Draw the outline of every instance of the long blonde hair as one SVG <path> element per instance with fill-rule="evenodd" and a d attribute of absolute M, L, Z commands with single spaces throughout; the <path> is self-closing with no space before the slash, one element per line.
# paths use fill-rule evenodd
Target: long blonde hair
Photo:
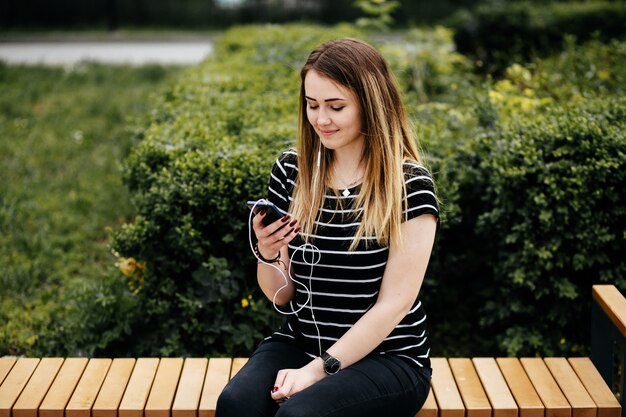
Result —
<path fill-rule="evenodd" d="M 360 106 L 364 139 L 363 161 L 365 165 L 365 173 L 359 194 L 352 208 L 363 207 L 361 222 L 350 248 L 355 250 L 362 236 L 375 237 L 380 245 L 387 246 L 393 241 L 399 241 L 405 191 L 403 163 L 408 160 L 420 163 L 421 159 L 411 131 L 401 97 L 387 64 L 378 51 L 364 41 L 348 38 L 324 43 L 312 51 L 301 71 L 300 105 L 297 142 L 298 164 L 299 173 L 289 212 L 300 222 L 303 234 L 315 234 L 315 221 L 321 213 L 320 209 L 324 203 L 325 189 L 330 180 L 334 153 L 323 147 L 312 125 L 308 122 L 304 83 L 307 73 L 311 70 L 353 91 L 357 97 Z M 317 152 L 321 145 L 322 151 L 318 176 L 314 189 L 314 179 L 317 167 Z"/>

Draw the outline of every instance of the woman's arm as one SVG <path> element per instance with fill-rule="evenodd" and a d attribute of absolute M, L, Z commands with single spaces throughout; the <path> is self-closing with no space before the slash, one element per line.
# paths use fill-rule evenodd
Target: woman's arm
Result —
<path fill-rule="evenodd" d="M 436 219 L 434 215 L 426 214 L 410 220 L 402 225 L 402 239 L 405 246 L 401 248 L 392 244 L 389 251 L 389 257 L 383 277 L 378 298 L 374 306 L 328 350 L 329 354 L 341 360 L 343 368 L 349 366 L 366 356 L 386 338 L 406 315 L 413 305 L 416 299 L 422 284 L 434 242 L 436 227 Z"/>
<path fill-rule="evenodd" d="M 286 216 L 265 227 L 262 222 L 265 213 L 260 213 L 253 218 L 253 228 L 258 240 L 258 249 L 262 256 L 267 259 L 274 259 L 279 252 L 281 262 L 273 263 L 272 266 L 259 262 L 257 270 L 257 279 L 260 287 L 263 292 L 270 301 L 275 301 L 277 305 L 283 305 L 288 303 L 294 295 L 295 291 L 295 285 L 288 275 L 290 267 L 290 262 L 287 245 L 297 234 L 299 230 L 298 223 Z"/>
<path fill-rule="evenodd" d="M 417 298 L 427 267 L 434 242 L 437 221 L 433 214 L 425 214 L 416 217 L 402 224 L 402 245 L 392 243 L 389 250 L 389 255 L 377 301 L 371 309 L 366 313 L 332 346 L 327 350 L 329 354 L 339 359 L 344 369 L 363 358 L 372 351 L 392 332 L 395 327 L 406 315 Z M 296 370 L 279 370 L 275 385 L 279 389 L 271 395 L 276 400 L 295 394 L 326 376 L 321 359 L 317 357 L 304 367 Z"/>

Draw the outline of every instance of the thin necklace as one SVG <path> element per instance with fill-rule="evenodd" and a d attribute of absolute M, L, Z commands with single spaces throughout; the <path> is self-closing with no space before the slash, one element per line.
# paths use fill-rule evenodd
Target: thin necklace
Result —
<path fill-rule="evenodd" d="M 350 183 L 347 183 L 337 175 L 335 171 L 334 175 L 337 180 L 342 183 L 345 188 L 344 189 L 342 193 L 344 197 L 348 197 L 351 193 L 349 189 L 358 183 L 363 179 L 363 175 L 361 176 L 356 180 Z"/>

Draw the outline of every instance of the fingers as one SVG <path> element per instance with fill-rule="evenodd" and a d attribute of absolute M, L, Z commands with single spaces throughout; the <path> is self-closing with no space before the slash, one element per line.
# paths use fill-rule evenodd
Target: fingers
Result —
<path fill-rule="evenodd" d="M 266 226 L 263 222 L 263 220 L 267 214 L 264 210 L 257 215 L 253 219 L 253 227 L 258 237 L 264 237 L 269 236 L 273 234 L 287 226 L 295 221 L 291 217 L 289 214 L 286 215 L 272 223 Z"/>
<path fill-rule="evenodd" d="M 299 233 L 300 228 L 297 220 L 288 215 L 266 226 L 261 222 L 267 213 L 261 212 L 253 218 L 253 228 L 258 241 L 259 249 L 263 254 L 271 255 L 280 251 L 281 248 L 289 243 Z"/>
<path fill-rule="evenodd" d="M 293 380 L 289 376 L 289 369 L 281 370 L 278 372 L 276 380 L 273 388 L 270 394 L 272 398 L 280 405 L 288 398 L 293 387 Z"/>
<path fill-rule="evenodd" d="M 253 229 L 257 232 L 261 230 L 265 227 L 262 223 L 263 218 L 267 215 L 266 210 L 262 210 L 262 211 L 255 215 L 254 215 L 252 219 Z"/>
<path fill-rule="evenodd" d="M 268 227 L 272 225 L 266 226 L 263 222 L 267 214 L 266 210 L 261 210 L 258 214 L 254 215 L 252 220 L 253 230 L 254 228 L 256 234 L 258 235 L 262 233 L 265 234 L 270 234 L 268 231 L 272 229 L 264 230 Z"/>
<path fill-rule="evenodd" d="M 285 379 L 288 373 L 288 370 L 283 369 L 278 371 L 276 379 L 274 385 L 274 389 L 271 394 L 274 394 L 284 385 Z"/>

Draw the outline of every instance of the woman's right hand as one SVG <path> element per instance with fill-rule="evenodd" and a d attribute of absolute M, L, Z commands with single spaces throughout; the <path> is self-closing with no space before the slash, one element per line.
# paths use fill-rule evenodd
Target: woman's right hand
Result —
<path fill-rule="evenodd" d="M 257 238 L 259 251 L 264 258 L 269 259 L 273 259 L 281 252 L 281 248 L 285 247 L 291 240 L 293 240 L 300 230 L 297 220 L 287 215 L 267 226 L 261 223 L 267 212 L 263 211 L 253 217 L 253 229 Z"/>

